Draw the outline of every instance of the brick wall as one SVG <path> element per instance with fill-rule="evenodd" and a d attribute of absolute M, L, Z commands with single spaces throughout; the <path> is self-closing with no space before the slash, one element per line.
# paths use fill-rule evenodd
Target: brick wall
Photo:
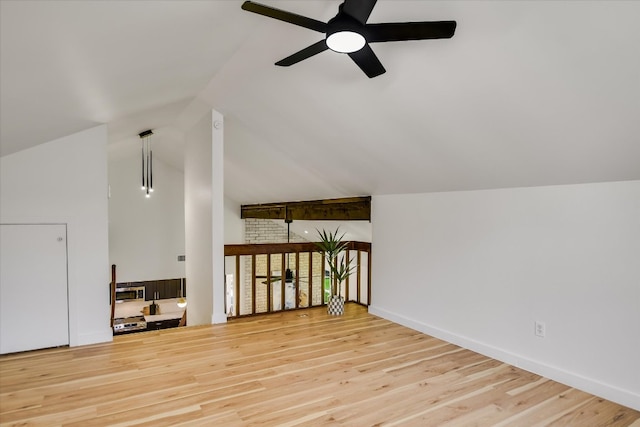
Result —
<path fill-rule="evenodd" d="M 287 243 L 287 224 L 283 221 L 281 221 L 249 218 L 244 220 L 245 222 L 245 243 L 251 244 L 262 243 Z M 308 240 L 292 232 L 290 234 L 290 242 L 307 242 Z"/>

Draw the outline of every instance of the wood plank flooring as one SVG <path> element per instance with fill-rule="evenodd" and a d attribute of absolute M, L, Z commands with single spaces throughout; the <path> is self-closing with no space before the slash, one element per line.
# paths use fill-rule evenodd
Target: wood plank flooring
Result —
<path fill-rule="evenodd" d="M 329 317 L 324 307 L 235 320 L 225 325 L 190 327 L 120 336 L 112 343 L 80 347 L 43 350 L 0 357 L 0 426 L 323 426 L 640 426 L 640 413 L 368 314 L 364 307 L 349 304 L 343 317 Z"/>

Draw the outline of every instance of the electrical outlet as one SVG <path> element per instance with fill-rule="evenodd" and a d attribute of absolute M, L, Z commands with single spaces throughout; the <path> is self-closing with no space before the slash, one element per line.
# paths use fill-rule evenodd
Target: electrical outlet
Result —
<path fill-rule="evenodd" d="M 546 333 L 546 326 L 544 322 L 539 321 L 535 321 L 534 326 L 534 332 L 536 336 L 541 337 L 545 337 Z"/>

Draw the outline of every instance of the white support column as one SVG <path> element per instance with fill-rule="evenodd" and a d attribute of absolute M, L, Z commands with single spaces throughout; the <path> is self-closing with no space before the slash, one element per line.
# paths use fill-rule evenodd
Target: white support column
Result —
<path fill-rule="evenodd" d="M 224 245 L 225 241 L 224 236 L 224 117 L 218 112 L 212 109 L 212 184 L 212 249 L 213 305 L 212 323 L 226 323 L 227 317 L 225 310 L 225 297 L 224 250 Z"/>
<path fill-rule="evenodd" d="M 212 127 L 211 114 L 208 112 L 187 132 L 185 158 L 185 271 L 187 282 L 187 326 L 211 324 L 212 312 L 213 289 L 212 264 L 213 257 L 212 248 L 212 182 L 212 165 L 210 160 L 212 156 Z"/>

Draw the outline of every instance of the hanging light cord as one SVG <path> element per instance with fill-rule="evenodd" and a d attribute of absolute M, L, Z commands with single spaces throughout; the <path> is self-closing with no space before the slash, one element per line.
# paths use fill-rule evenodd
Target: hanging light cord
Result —
<path fill-rule="evenodd" d="M 150 138 L 153 133 L 151 129 L 138 134 L 142 141 L 141 154 L 141 162 L 142 188 L 146 193 L 146 198 L 150 197 L 150 193 L 153 192 L 153 184 L 152 161 L 152 152 L 150 142 Z"/>
<path fill-rule="evenodd" d="M 290 261 L 289 254 L 287 251 L 286 256 L 286 262 L 287 266 L 285 274 L 285 281 L 293 280 L 293 273 L 290 268 Z M 287 243 L 290 243 L 290 224 L 293 220 L 284 220 L 287 224 Z"/>

